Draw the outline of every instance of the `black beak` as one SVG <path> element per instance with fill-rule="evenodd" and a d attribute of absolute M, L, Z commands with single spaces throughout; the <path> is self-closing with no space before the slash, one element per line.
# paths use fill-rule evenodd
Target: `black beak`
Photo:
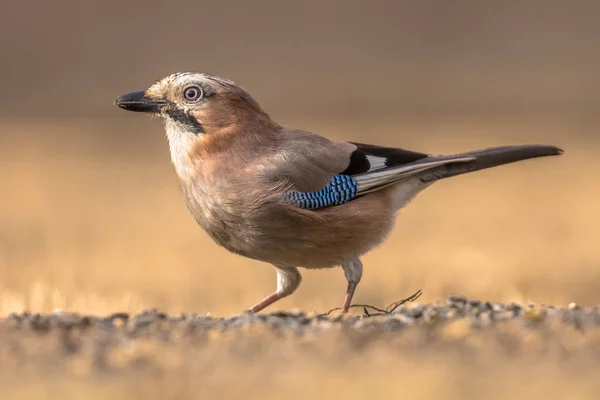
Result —
<path fill-rule="evenodd" d="M 131 111 L 139 112 L 156 113 L 160 112 L 162 107 L 167 103 L 162 100 L 158 100 L 147 98 L 144 90 L 140 90 L 120 95 L 115 101 L 115 105 L 126 110 Z"/>

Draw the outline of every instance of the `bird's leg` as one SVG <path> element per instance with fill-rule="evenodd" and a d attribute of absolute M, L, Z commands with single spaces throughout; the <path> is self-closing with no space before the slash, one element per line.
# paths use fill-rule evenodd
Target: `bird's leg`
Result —
<path fill-rule="evenodd" d="M 272 293 L 251 307 L 248 311 L 254 313 L 258 312 L 279 300 L 293 293 L 298 287 L 301 281 L 301 276 L 297 268 L 293 267 L 292 268 L 288 267 L 283 268 L 281 267 L 276 267 L 277 273 L 277 287 L 276 291 Z"/>
<path fill-rule="evenodd" d="M 342 313 L 347 313 L 349 310 L 355 290 L 362 277 L 363 267 L 362 263 L 359 258 L 354 258 L 343 263 L 342 266 L 345 276 L 348 282 L 345 298 L 342 309 Z"/>

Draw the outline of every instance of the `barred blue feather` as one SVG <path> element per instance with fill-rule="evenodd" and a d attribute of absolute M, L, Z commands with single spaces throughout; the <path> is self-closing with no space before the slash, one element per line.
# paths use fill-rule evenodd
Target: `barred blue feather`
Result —
<path fill-rule="evenodd" d="M 312 209 L 319 208 L 346 203 L 356 197 L 358 187 L 358 183 L 351 176 L 339 174 L 333 176 L 330 183 L 321 190 L 314 192 L 287 192 L 284 196 L 285 200 L 291 202 L 301 208 Z"/>

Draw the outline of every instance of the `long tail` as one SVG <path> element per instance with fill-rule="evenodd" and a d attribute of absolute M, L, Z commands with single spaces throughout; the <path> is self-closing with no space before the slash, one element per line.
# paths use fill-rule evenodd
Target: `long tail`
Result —
<path fill-rule="evenodd" d="M 451 156 L 433 156 L 432 158 L 442 160 L 464 159 L 470 157 L 475 159 L 467 162 L 452 162 L 432 168 L 421 175 L 421 179 L 423 183 L 427 183 L 446 178 L 462 174 L 511 163 L 533 158 L 558 155 L 562 154 L 563 150 L 557 147 L 548 145 L 523 145 L 519 146 L 508 146 L 491 148 L 463 153 Z"/>

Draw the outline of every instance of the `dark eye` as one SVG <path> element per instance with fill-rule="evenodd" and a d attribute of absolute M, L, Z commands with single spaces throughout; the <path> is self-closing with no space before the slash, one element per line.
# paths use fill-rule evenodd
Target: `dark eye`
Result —
<path fill-rule="evenodd" d="M 192 102 L 192 101 L 196 101 L 202 98 L 203 96 L 203 92 L 201 88 L 196 86 L 189 86 L 191 87 L 187 87 L 184 91 L 184 96 L 186 100 Z"/>

